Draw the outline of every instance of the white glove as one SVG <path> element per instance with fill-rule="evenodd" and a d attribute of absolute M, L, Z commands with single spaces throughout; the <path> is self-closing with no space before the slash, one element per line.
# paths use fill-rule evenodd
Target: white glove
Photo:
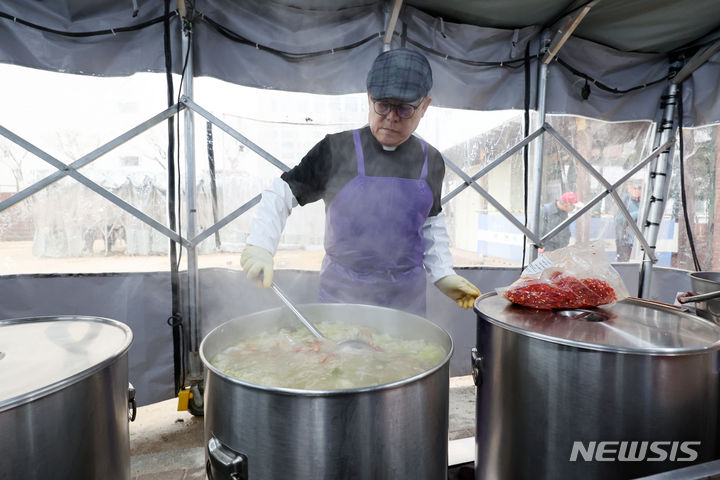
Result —
<path fill-rule="evenodd" d="M 267 288 L 272 285 L 274 271 L 273 266 L 273 255 L 264 248 L 251 245 L 245 248 L 242 253 L 240 262 L 242 267 L 246 274 L 246 277 L 250 280 L 256 280 L 262 273 L 262 282 L 258 279 L 258 284 L 263 287 Z"/>
<path fill-rule="evenodd" d="M 446 295 L 455 301 L 459 307 L 467 309 L 472 307 L 476 298 L 481 294 L 478 288 L 461 276 L 454 274 L 446 276 L 435 282 L 436 287 L 442 291 Z"/>

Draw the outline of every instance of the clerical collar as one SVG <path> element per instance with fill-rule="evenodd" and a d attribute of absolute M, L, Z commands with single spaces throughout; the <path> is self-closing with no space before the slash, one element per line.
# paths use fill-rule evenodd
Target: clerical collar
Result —
<path fill-rule="evenodd" d="M 388 151 L 395 151 L 397 147 L 398 146 L 388 146 L 380 144 L 382 145 L 383 150 Z"/>

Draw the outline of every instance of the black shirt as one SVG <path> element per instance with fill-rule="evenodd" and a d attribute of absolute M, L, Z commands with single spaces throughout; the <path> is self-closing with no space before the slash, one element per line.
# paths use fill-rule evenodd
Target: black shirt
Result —
<path fill-rule="evenodd" d="M 304 205 L 321 199 L 325 201 L 326 210 L 338 192 L 358 174 L 357 163 L 352 130 L 328 135 L 311 149 L 296 167 L 282 174 L 281 178 L 287 183 L 299 204 Z M 360 137 L 364 156 L 366 176 L 407 178 L 416 179 L 420 178 L 424 157 L 420 140 L 413 135 L 393 151 L 385 151 L 367 126 L 360 130 Z M 428 172 L 426 179 L 433 196 L 433 204 L 428 216 L 436 216 L 441 210 L 442 184 L 445 168 L 441 155 L 434 147 L 427 145 L 428 157 Z"/>

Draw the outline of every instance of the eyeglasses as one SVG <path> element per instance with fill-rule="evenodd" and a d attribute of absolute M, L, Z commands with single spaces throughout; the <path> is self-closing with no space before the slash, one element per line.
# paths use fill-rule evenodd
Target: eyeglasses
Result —
<path fill-rule="evenodd" d="M 393 108 L 400 118 L 405 119 L 411 118 L 422 103 L 422 99 L 416 106 L 408 103 L 395 104 L 382 100 L 372 100 L 375 113 L 382 116 L 387 116 Z"/>

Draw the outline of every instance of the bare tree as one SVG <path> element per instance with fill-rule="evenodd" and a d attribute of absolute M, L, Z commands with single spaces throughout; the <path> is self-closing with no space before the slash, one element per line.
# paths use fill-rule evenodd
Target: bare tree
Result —
<path fill-rule="evenodd" d="M 0 137 L 0 161 L 10 169 L 15 181 L 15 192 L 19 191 L 23 183 L 24 178 L 22 165 L 29 153 L 29 152 L 14 144 L 8 140 Z"/>

